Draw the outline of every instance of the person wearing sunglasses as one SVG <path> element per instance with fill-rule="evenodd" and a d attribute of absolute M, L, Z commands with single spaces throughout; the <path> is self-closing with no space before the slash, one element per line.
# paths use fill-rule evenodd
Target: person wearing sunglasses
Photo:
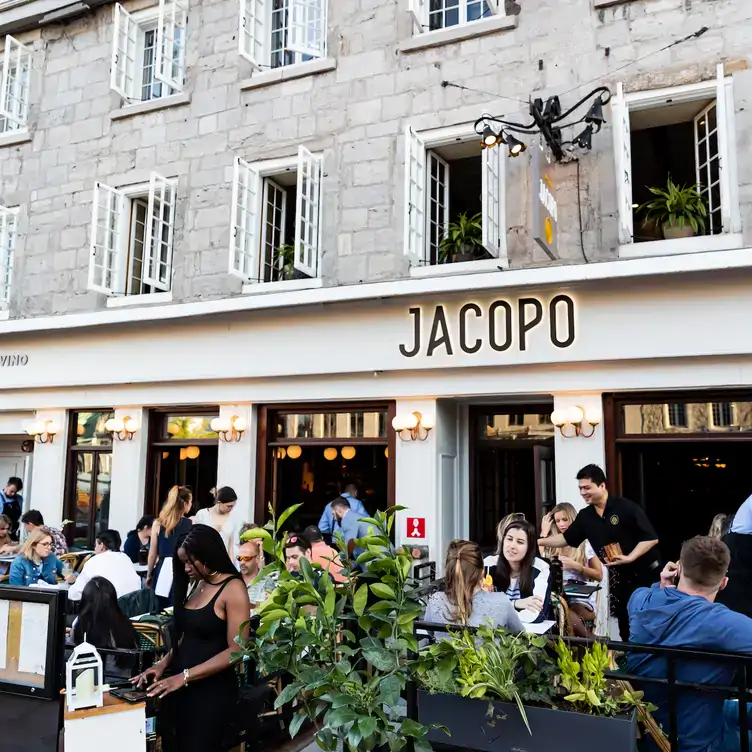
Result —
<path fill-rule="evenodd" d="M 246 540 L 239 540 L 237 550 L 236 561 L 244 582 L 247 588 L 251 607 L 251 616 L 253 616 L 260 605 L 266 601 L 277 585 L 277 577 L 276 572 L 257 581 L 257 577 L 264 566 L 264 560 L 261 538 Z M 240 529 L 240 536 L 251 530 L 259 528 L 254 524 L 247 524 Z"/>

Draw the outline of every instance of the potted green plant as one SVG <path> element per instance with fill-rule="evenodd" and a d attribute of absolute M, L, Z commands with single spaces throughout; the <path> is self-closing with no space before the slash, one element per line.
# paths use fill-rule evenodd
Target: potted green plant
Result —
<path fill-rule="evenodd" d="M 612 752 L 633 752 L 636 738 L 636 708 L 644 706 L 640 695 L 604 678 L 610 664 L 607 648 L 597 643 L 585 651 L 580 664 L 561 640 L 556 646 L 558 660 L 554 661 L 544 638 L 527 635 L 513 635 L 484 626 L 474 636 L 458 634 L 423 651 L 413 670 L 418 682 L 417 719 L 428 727 L 441 719 L 451 732 L 451 744 L 461 748 L 493 752 L 503 749 L 523 749 L 527 752 L 546 752 L 560 747 L 561 739 L 587 739 L 592 749 L 608 749 Z M 447 741 L 442 733 L 430 729 L 428 739 L 435 742 Z"/>
<path fill-rule="evenodd" d="M 690 237 L 705 233 L 707 212 L 704 200 L 694 185 L 677 186 L 669 176 L 666 188 L 648 187 L 648 189 L 656 198 L 644 203 L 638 208 L 638 212 L 644 213 L 644 224 L 654 221 L 662 228 L 664 238 L 671 239 Z"/>
<path fill-rule="evenodd" d="M 411 577 L 412 561 L 408 552 L 394 549 L 389 540 L 397 507 L 363 520 L 371 526 L 372 534 L 358 540 L 357 545 L 365 550 L 356 561 L 364 571 L 354 578 L 353 565 L 345 561 L 346 582 L 339 585 L 306 559 L 301 559 L 299 576 L 288 573 L 278 564 L 271 564 L 258 575 L 265 578 L 276 567 L 279 571 L 278 587 L 258 612 L 262 620 L 256 633 L 243 648 L 243 654 L 255 661 L 261 673 L 284 672 L 291 680 L 276 700 L 276 708 L 292 703 L 295 711 L 289 730 L 294 737 L 306 721 L 315 726 L 317 743 L 324 750 L 342 749 L 351 752 L 367 752 L 378 749 L 401 750 L 411 741 L 415 752 L 426 752 L 432 748 L 426 739 L 429 728 L 405 716 L 403 698 L 407 678 L 406 665 L 408 652 L 419 650 L 412 626 L 424 609 L 415 595 L 416 586 Z M 288 508 L 278 521 L 273 516 L 263 535 L 265 550 L 283 560 L 283 524 L 300 505 Z M 341 553 L 347 549 L 340 533 L 336 542 Z M 248 534 L 258 538 L 258 529 Z"/>
<path fill-rule="evenodd" d="M 478 213 L 470 217 L 466 212 L 462 212 L 455 219 L 449 223 L 446 234 L 439 245 L 439 263 L 471 261 L 483 256 L 484 250 L 482 243 L 482 214 Z"/>
<path fill-rule="evenodd" d="M 299 274 L 294 265 L 295 253 L 295 249 L 293 245 L 289 244 L 284 244 L 274 250 L 272 262 L 280 280 L 289 280 L 298 278 Z"/>

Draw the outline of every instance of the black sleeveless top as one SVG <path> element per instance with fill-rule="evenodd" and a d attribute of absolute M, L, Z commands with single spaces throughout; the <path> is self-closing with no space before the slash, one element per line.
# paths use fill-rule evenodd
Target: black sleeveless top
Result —
<path fill-rule="evenodd" d="M 214 607 L 218 598 L 229 582 L 239 578 L 231 575 L 220 584 L 211 600 L 204 607 L 197 609 L 184 608 L 182 614 L 183 638 L 180 644 L 176 649 L 176 660 L 172 662 L 171 668 L 176 674 L 187 668 L 192 668 L 201 664 L 227 649 L 227 622 L 216 615 Z M 228 662 L 228 671 L 232 669 Z"/>

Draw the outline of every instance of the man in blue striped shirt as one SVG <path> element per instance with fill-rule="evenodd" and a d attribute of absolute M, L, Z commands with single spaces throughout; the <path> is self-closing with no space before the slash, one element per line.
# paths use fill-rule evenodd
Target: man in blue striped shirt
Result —
<path fill-rule="evenodd" d="M 357 498 L 358 492 L 357 486 L 353 483 L 348 483 L 340 498 L 347 499 L 356 520 L 365 517 L 369 516 L 367 511 L 360 500 Z M 340 524 L 333 513 L 332 504 L 327 504 L 319 522 L 318 526 L 321 532 L 325 535 L 334 536 L 335 528 L 339 528 Z"/>

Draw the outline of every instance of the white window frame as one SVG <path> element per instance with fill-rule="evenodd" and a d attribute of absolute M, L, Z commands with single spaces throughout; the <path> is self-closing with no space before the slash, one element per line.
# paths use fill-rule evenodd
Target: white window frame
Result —
<path fill-rule="evenodd" d="M 668 428 L 689 429 L 689 413 L 687 409 L 687 403 L 666 403 L 663 405 L 664 417 L 664 425 Z M 671 417 L 671 413 L 670 406 L 675 404 L 683 406 L 684 410 L 685 422 L 684 426 L 674 424 L 670 419 Z"/>
<path fill-rule="evenodd" d="M 184 90 L 187 72 L 186 59 L 188 7 L 180 3 L 160 0 L 158 6 L 130 13 L 118 2 L 114 6 L 110 86 L 128 105 L 148 101 L 154 101 L 178 94 Z M 146 34 L 154 30 L 155 37 L 153 75 L 154 83 L 161 84 L 160 96 L 142 100 L 144 47 Z M 175 28 L 182 28 L 182 33 L 176 47 L 173 43 L 170 54 L 165 55 L 165 50 L 170 47 L 169 41 L 175 39 Z"/>
<path fill-rule="evenodd" d="M 0 205 L 0 309 L 8 308 L 13 285 L 13 269 L 14 259 L 18 238 L 19 207 L 5 207 Z"/>
<path fill-rule="evenodd" d="M 283 49 L 287 52 L 294 53 L 292 61 L 275 67 L 282 68 L 309 62 L 305 57 L 309 57 L 313 60 L 326 58 L 327 52 L 328 16 L 328 4 L 331 0 L 286 0 L 284 35 L 286 42 Z M 273 0 L 239 0 L 238 52 L 242 57 L 249 61 L 255 70 L 260 71 L 272 68 Z"/>
<path fill-rule="evenodd" d="M 410 14 L 413 24 L 414 34 L 418 35 L 424 33 L 434 33 L 448 29 L 463 27 L 498 16 L 505 16 L 504 3 L 500 0 L 485 0 L 491 13 L 476 19 L 468 20 L 467 14 L 468 4 L 473 4 L 473 0 L 458 0 L 457 10 L 459 19 L 457 24 L 430 29 L 430 0 L 408 0 Z"/>
<path fill-rule="evenodd" d="M 625 93 L 622 83 L 617 84 L 616 94 L 611 100 L 618 211 L 619 256 L 625 258 L 714 250 L 724 250 L 742 247 L 738 178 L 736 165 L 737 153 L 735 130 L 733 78 L 725 76 L 723 64 L 718 64 L 716 80 L 655 90 Z M 717 116 L 722 224 L 722 233 L 675 240 L 662 240 L 634 243 L 631 153 L 630 112 L 657 108 L 662 105 L 715 99 L 717 106 Z"/>
<path fill-rule="evenodd" d="M 0 133 L 15 132 L 25 132 L 28 128 L 29 100 L 31 91 L 32 49 L 8 34 L 4 39 L 4 49 L 2 57 L 2 68 L 0 72 L 0 117 L 4 123 Z M 11 76 L 11 69 L 15 69 L 15 76 Z M 18 75 L 19 70 L 24 71 L 25 75 Z"/>
<path fill-rule="evenodd" d="M 174 233 L 178 182 L 176 178 L 166 178 L 152 171 L 149 183 L 141 183 L 115 188 L 100 182 L 95 183 L 93 195 L 88 289 L 110 296 L 126 296 L 130 298 L 142 298 L 145 294 L 129 292 L 128 288 L 131 269 L 130 251 L 132 239 L 131 201 L 147 197 L 147 205 L 142 282 L 154 288 L 155 293 L 170 292 L 172 284 Z M 166 243 L 166 256 L 163 262 L 161 252 L 165 247 L 159 239 L 160 233 L 154 230 L 159 227 L 164 216 L 160 210 L 166 213 L 167 238 Z"/>
<path fill-rule="evenodd" d="M 281 282 L 263 282 L 266 221 L 266 181 L 287 172 L 296 172 L 296 210 L 294 239 L 284 238 L 284 244 L 295 247 L 294 268 L 311 280 L 320 279 L 322 248 L 322 202 L 323 156 L 299 145 L 297 157 L 270 160 L 248 163 L 239 157 L 235 158 L 233 174 L 228 273 L 241 279 L 248 285 L 281 284 Z"/>
<path fill-rule="evenodd" d="M 430 264 L 428 249 L 429 211 L 430 195 L 429 152 L 440 147 L 461 142 L 479 142 L 479 137 L 471 123 L 422 131 L 416 131 L 408 124 L 405 131 L 404 162 L 405 177 L 404 200 L 404 251 L 415 270 L 423 268 L 450 273 L 452 268 L 458 273 L 486 266 L 490 268 L 508 267 L 508 256 L 506 210 L 506 151 L 497 146 L 491 149 L 481 149 L 482 175 L 482 188 L 481 212 L 483 220 L 482 237 L 484 246 L 492 258 L 486 263 L 482 260 L 463 262 L 456 264 Z M 446 207 L 447 222 L 451 220 L 451 207 Z M 452 177 L 448 173 L 447 186 Z"/>
<path fill-rule="evenodd" d="M 716 403 L 711 402 L 707 403 L 708 417 L 709 418 L 708 423 L 710 428 L 721 430 L 735 427 L 739 425 L 737 406 L 735 402 L 724 402 Z M 729 424 L 725 426 L 723 425 L 717 425 L 714 418 L 713 404 L 728 404 L 731 412 L 731 420 Z"/>

